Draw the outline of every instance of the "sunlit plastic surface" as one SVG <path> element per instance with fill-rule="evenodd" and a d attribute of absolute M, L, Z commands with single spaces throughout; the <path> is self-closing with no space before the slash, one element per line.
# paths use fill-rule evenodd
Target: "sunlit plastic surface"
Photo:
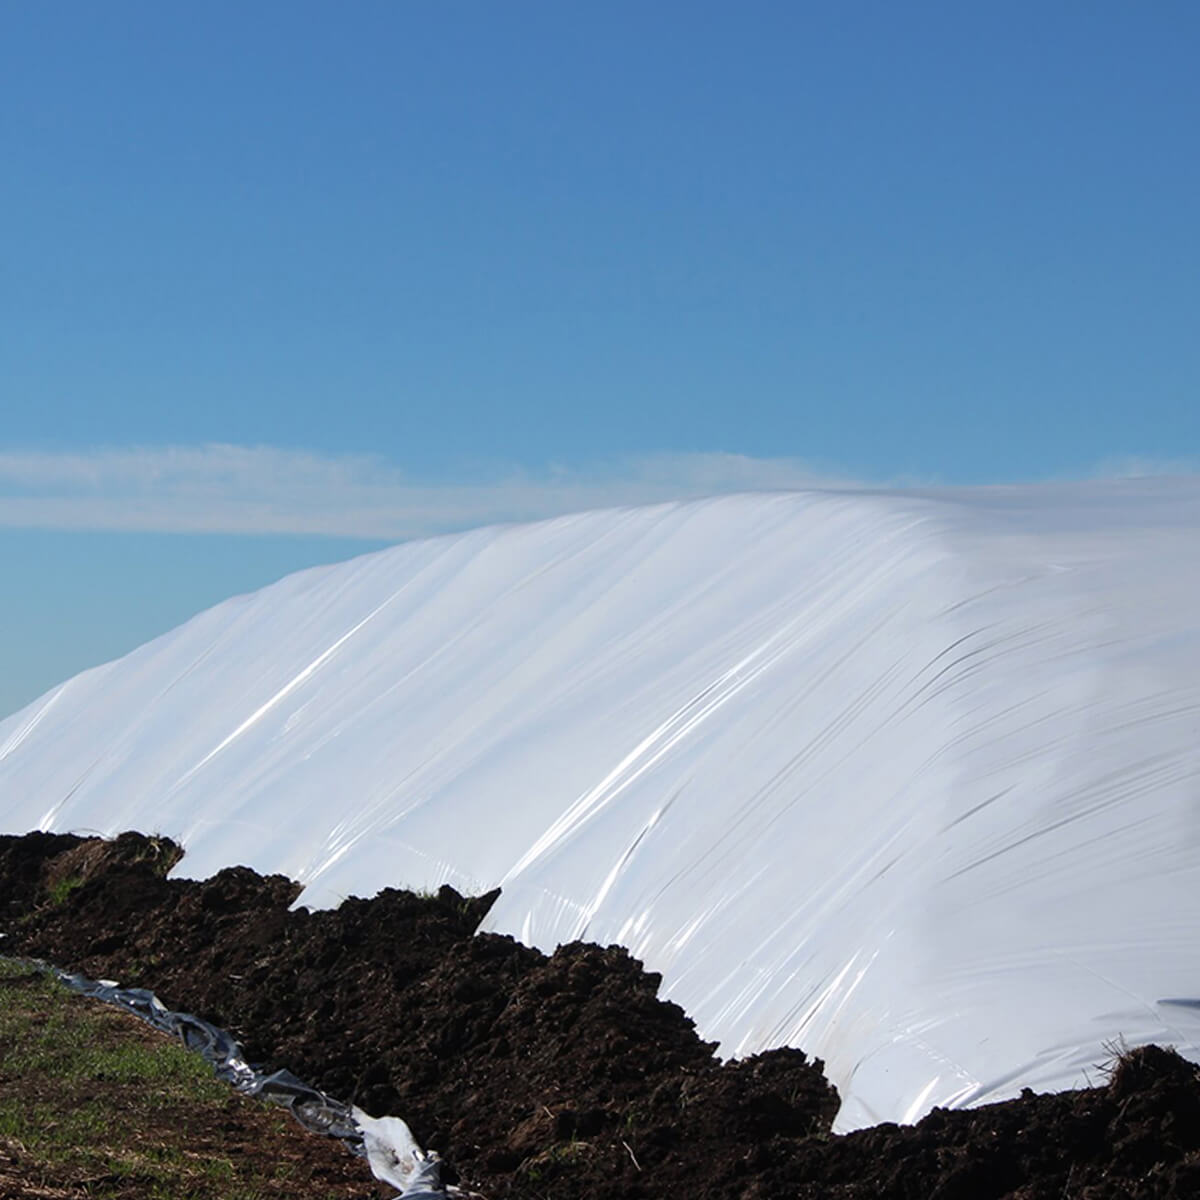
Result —
<path fill-rule="evenodd" d="M 573 938 L 622 943 L 664 975 L 664 989 L 729 1056 L 787 1043 L 823 1057 L 844 1098 L 840 1128 L 1082 1082 L 1110 1039 L 1168 1042 L 1200 1058 L 1200 551 L 1200 480 L 1155 481 L 924 493 L 787 493 L 603 512 L 424 541 L 296 576 L 221 605 L 115 663 L 81 674 L 0 725 L 0 821 L 5 829 L 166 832 L 188 847 L 179 871 L 201 877 L 233 862 L 288 874 L 307 885 L 300 903 L 326 906 L 394 884 L 504 890 L 486 925 L 547 949 Z"/>

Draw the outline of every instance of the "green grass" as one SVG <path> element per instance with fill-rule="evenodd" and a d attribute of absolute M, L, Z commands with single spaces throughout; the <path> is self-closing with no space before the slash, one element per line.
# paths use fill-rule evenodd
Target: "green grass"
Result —
<path fill-rule="evenodd" d="M 83 884 L 84 879 L 78 875 L 64 876 L 48 888 L 47 895 L 50 904 L 55 907 L 61 906 L 66 900 L 70 893 Z"/>
<path fill-rule="evenodd" d="M 0 959 L 0 1194 L 109 1198 L 119 1200 L 262 1200 L 299 1195 L 334 1200 L 371 1194 L 369 1173 L 338 1147 L 300 1133 L 281 1112 L 234 1095 L 199 1056 L 149 1030 L 133 1016 L 74 994 L 52 978 Z M 345 1166 L 346 1183 L 327 1186 L 328 1172 L 319 1185 L 313 1178 L 313 1160 L 327 1171 L 322 1155 L 335 1161 L 334 1177 Z M 234 1154 L 226 1151 L 231 1135 L 238 1146 Z"/>
<path fill-rule="evenodd" d="M 31 1015 L 25 1005 L 17 1006 L 12 992 L 0 989 L 0 1046 L 3 1050 L 2 1074 L 39 1075 L 74 1085 L 84 1081 L 155 1085 L 164 1100 L 172 1102 L 218 1102 L 228 1097 L 228 1089 L 199 1056 L 171 1043 L 151 1046 L 135 1041 L 111 1043 L 111 1014 L 100 1008 L 73 1003 L 77 998 L 61 984 L 48 977 L 31 986 L 48 1001 L 46 1014 Z M 0 966 L 0 981 L 28 973 Z"/>

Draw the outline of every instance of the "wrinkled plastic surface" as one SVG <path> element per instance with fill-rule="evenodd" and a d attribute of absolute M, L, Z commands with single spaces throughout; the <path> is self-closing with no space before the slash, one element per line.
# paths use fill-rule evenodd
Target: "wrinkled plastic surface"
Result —
<path fill-rule="evenodd" d="M 374 1119 L 360 1109 L 337 1101 L 308 1085 L 284 1069 L 265 1075 L 246 1062 L 239 1043 L 226 1031 L 190 1014 L 171 1011 L 148 989 L 123 988 L 113 980 L 96 980 L 37 961 L 28 961 L 28 966 L 52 975 L 74 991 L 131 1012 L 161 1032 L 180 1039 L 188 1049 L 206 1059 L 216 1075 L 237 1090 L 285 1107 L 304 1128 L 313 1133 L 338 1138 L 351 1152 L 367 1158 L 375 1177 L 399 1190 L 398 1200 L 447 1200 L 448 1190 L 441 1186 L 438 1155 L 422 1151 L 405 1122 L 396 1117 Z M 449 1196 L 464 1195 L 459 1189 L 451 1188 Z"/>
<path fill-rule="evenodd" d="M 1168 1042 L 1200 1058 L 1200 480 L 1188 479 L 927 493 L 785 493 L 594 513 L 419 542 L 290 578 L 219 606 L 113 664 L 79 675 L 0 725 L 0 819 L 7 830 L 163 831 L 188 847 L 179 871 L 199 877 L 238 861 L 302 881 L 304 905 L 327 906 L 392 885 L 504 890 L 486 925 L 545 948 L 575 938 L 627 944 L 729 1056 L 787 1043 L 821 1056 L 845 1100 L 838 1127 L 916 1118 L 935 1104 L 955 1106 L 1083 1083 L 1107 1039 Z"/>
<path fill-rule="evenodd" d="M 447 1191 L 441 1186 L 441 1167 L 437 1156 L 424 1152 L 414 1139 L 406 1123 L 398 1117 L 373 1118 L 355 1106 L 351 1114 L 361 1131 L 365 1152 L 375 1177 L 401 1190 L 401 1200 L 444 1200 Z"/>

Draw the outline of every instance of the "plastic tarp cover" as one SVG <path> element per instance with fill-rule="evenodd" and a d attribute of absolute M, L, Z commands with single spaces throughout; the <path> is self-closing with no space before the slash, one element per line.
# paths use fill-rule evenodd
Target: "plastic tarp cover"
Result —
<path fill-rule="evenodd" d="M 400 1189 L 401 1200 L 443 1200 L 449 1190 L 451 1196 L 459 1194 L 456 1188 L 444 1189 L 441 1183 L 441 1168 L 437 1156 L 424 1152 L 414 1140 L 408 1126 L 402 1119 L 394 1117 L 372 1118 L 356 1106 L 351 1113 L 362 1135 L 365 1152 L 375 1177 Z"/>
<path fill-rule="evenodd" d="M 296 576 L 222 604 L 116 662 L 75 677 L 0 725 L 0 819 L 7 830 L 163 831 L 188 848 L 178 871 L 200 878 L 236 862 L 299 879 L 310 907 L 394 885 L 504 890 L 486 925 L 546 949 L 575 938 L 628 945 L 727 1056 L 790 1043 L 823 1058 L 844 1100 L 839 1129 L 1083 1082 L 1108 1039 L 1166 1042 L 1200 1058 L 1200 586 L 1200 480 L 1184 479 L 928 492 L 773 493 L 595 513 L 422 541 Z"/>

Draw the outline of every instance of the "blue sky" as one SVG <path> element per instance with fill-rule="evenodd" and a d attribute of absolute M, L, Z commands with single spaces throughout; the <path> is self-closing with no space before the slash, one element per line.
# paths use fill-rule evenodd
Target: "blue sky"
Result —
<path fill-rule="evenodd" d="M 1193 470 L 1200 455 L 1200 164 L 1194 131 L 1200 114 L 1200 7 L 1187 3 L 676 3 L 213 3 L 191 6 L 111 1 L 0 8 L 0 398 L 0 631 L 0 715 L 80 668 L 122 652 L 214 601 L 300 567 L 401 538 L 597 504 L 824 481 L 982 483 L 1144 470 Z"/>

